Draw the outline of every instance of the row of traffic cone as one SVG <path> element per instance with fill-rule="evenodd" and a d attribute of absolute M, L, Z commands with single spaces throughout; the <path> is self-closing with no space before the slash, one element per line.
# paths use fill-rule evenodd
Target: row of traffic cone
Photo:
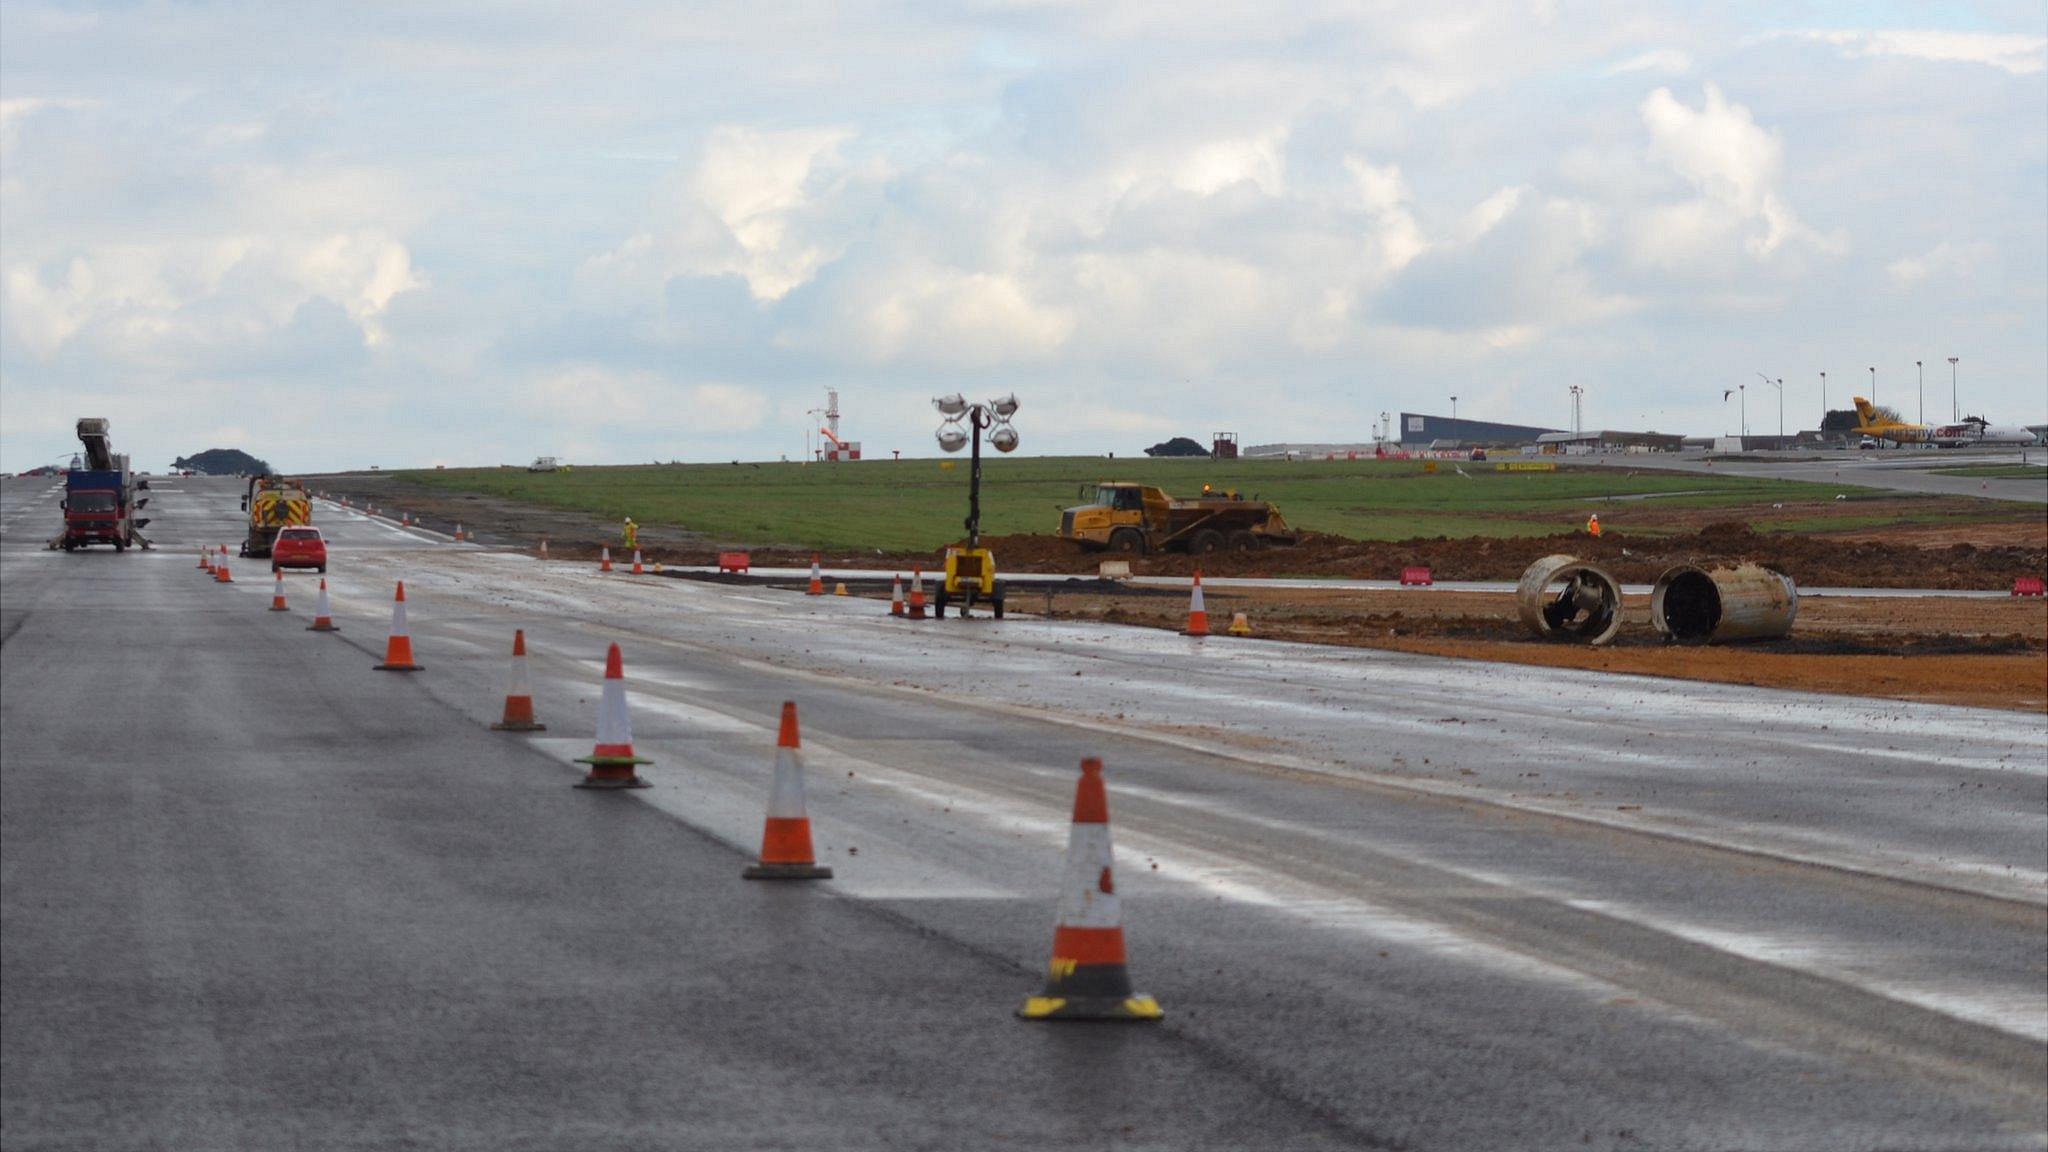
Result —
<path fill-rule="evenodd" d="M 890 616 L 918 620 L 926 619 L 926 601 L 922 580 L 921 569 L 914 569 L 907 607 L 904 598 L 904 592 L 900 573 L 893 578 L 892 585 Z"/>

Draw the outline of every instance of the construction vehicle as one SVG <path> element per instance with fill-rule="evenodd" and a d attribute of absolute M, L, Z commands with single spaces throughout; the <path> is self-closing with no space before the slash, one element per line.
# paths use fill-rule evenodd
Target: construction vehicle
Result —
<path fill-rule="evenodd" d="M 1106 482 L 1095 485 L 1092 495 L 1085 486 L 1078 495 L 1089 502 L 1063 510 L 1058 535 L 1088 550 L 1140 554 L 1174 551 L 1203 554 L 1225 551 L 1247 551 L 1267 545 L 1291 545 L 1299 539 L 1273 504 L 1255 498 L 1245 499 L 1233 491 L 1217 491 L 1206 485 L 1199 499 L 1174 499 L 1157 487 L 1121 482 Z"/>
<path fill-rule="evenodd" d="M 944 618 L 948 604 L 958 604 L 958 615 L 964 619 L 977 602 L 989 604 L 995 619 L 1003 619 L 1005 609 L 1004 589 L 996 576 L 995 560 L 990 549 L 977 546 L 964 547 L 953 546 L 946 549 L 943 578 L 935 592 L 933 605 L 935 618 Z"/>
<path fill-rule="evenodd" d="M 66 493 L 63 501 L 64 531 L 50 546 L 69 551 L 102 543 L 111 545 L 119 552 L 131 546 L 150 547 L 150 542 L 138 533 L 150 521 L 135 516 L 150 500 L 136 493 L 149 488 L 148 480 L 137 480 L 130 467 L 128 455 L 112 453 L 107 418 L 80 418 L 75 428 L 85 451 L 66 474 Z"/>
<path fill-rule="evenodd" d="M 1215 432 L 1212 437 L 1211 459 L 1220 460 L 1234 460 L 1239 457 L 1237 432 Z"/>
<path fill-rule="evenodd" d="M 298 482 L 272 475 L 250 477 L 241 506 L 248 515 L 248 532 L 240 547 L 240 554 L 245 557 L 270 557 L 277 533 L 286 527 L 309 525 L 311 518 L 311 498 Z"/>

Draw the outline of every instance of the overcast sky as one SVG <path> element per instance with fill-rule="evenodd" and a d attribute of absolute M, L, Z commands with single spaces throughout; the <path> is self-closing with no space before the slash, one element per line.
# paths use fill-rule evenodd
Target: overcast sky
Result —
<path fill-rule="evenodd" d="M 533 5 L 49 4 L 0 4 L 0 468 L 69 459 L 77 415 L 105 415 L 141 468 L 208 447 L 242 447 L 290 471 L 381 465 L 795 457 L 828 385 L 869 454 L 934 454 L 931 394 L 1017 392 L 1024 452 L 1130 452 L 1170 435 L 1235 430 L 1245 441 L 1364 439 L 1381 410 L 1444 412 L 1562 426 L 1571 383 L 1585 387 L 1588 426 L 1732 433 L 1737 409 L 1721 391 L 1747 383 L 1752 431 L 1777 430 L 1777 397 L 1756 374 L 1783 377 L 1787 430 L 1817 424 L 1821 371 L 1837 408 L 1877 376 L 1878 399 L 1917 417 L 1915 359 L 1927 362 L 1927 418 L 1949 416 L 1949 356 L 1959 356 L 1964 409 L 2013 423 L 2048 420 L 2048 19 L 2041 4 L 1496 4 L 1075 4 L 828 6 Z"/>

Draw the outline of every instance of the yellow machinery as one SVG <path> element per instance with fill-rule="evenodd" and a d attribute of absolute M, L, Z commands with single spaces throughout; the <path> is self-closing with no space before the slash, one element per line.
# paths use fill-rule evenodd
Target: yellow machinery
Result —
<path fill-rule="evenodd" d="M 958 604 L 960 617 L 964 617 L 977 600 L 988 603 L 997 619 L 1004 617 L 1004 593 L 996 574 L 996 567 L 992 552 L 986 548 L 977 547 L 963 548 L 955 546 L 946 549 L 944 575 L 934 599 L 934 616 L 943 619 L 948 603 Z"/>
<path fill-rule="evenodd" d="M 1298 538 L 1274 505 L 1255 498 L 1245 499 L 1235 492 L 1213 492 L 1206 485 L 1202 496 L 1194 499 L 1174 499 L 1158 488 L 1134 483 L 1106 483 L 1097 484 L 1089 502 L 1063 510 L 1059 536 L 1090 550 L 1106 550 L 1127 554 L 1175 551 L 1204 554 L 1220 551 L 1247 551 L 1269 544 L 1294 544 Z M 1091 496 L 1085 487 L 1080 494 L 1085 499 Z"/>
<path fill-rule="evenodd" d="M 274 476 L 250 477 L 241 508 L 248 513 L 248 533 L 240 548 L 241 555 L 248 557 L 268 557 L 278 532 L 284 527 L 308 525 L 311 518 L 311 498 L 298 482 Z"/>

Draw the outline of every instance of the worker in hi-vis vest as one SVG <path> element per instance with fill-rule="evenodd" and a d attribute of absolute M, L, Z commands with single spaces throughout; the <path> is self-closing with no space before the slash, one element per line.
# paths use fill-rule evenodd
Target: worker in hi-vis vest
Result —
<path fill-rule="evenodd" d="M 1590 515 L 1586 526 L 1586 530 L 1589 535 L 1593 537 L 1600 537 L 1602 532 L 1597 513 Z"/>
<path fill-rule="evenodd" d="M 629 550 L 637 548 L 637 526 L 631 517 L 625 517 L 622 529 L 622 539 L 624 547 Z"/>

